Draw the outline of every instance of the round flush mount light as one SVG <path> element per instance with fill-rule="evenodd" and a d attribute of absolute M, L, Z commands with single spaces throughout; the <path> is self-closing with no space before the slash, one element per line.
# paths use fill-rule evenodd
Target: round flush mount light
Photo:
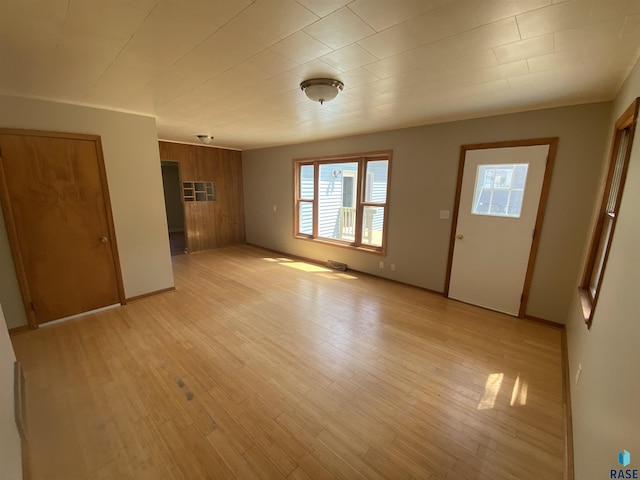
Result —
<path fill-rule="evenodd" d="M 212 143 L 214 139 L 214 137 L 210 135 L 197 135 L 197 136 L 201 143 L 208 145 Z"/>
<path fill-rule="evenodd" d="M 332 100 L 344 89 L 344 84 L 338 80 L 327 78 L 316 78 L 303 81 L 300 85 L 301 90 L 303 91 L 310 100 L 317 102 L 321 104 Z"/>

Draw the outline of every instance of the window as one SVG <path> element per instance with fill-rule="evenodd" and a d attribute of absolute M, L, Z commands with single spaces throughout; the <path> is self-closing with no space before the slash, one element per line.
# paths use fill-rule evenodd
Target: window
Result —
<path fill-rule="evenodd" d="M 294 160 L 295 182 L 295 234 L 297 238 L 308 239 L 357 248 L 384 254 L 386 243 L 386 228 L 388 212 L 388 189 L 390 173 L 391 152 L 378 152 L 361 155 L 349 155 L 330 158 Z"/>
<path fill-rule="evenodd" d="M 528 164 L 499 164 L 495 165 L 478 165 L 477 169 L 472 214 L 505 217 L 520 217 L 528 167 Z"/>
<path fill-rule="evenodd" d="M 640 98 L 637 98 L 616 122 L 607 178 L 598 219 L 594 230 L 593 237 L 580 289 L 580 293 L 585 321 L 590 329 L 595 307 L 597 302 L 618 215 L 634 136 Z"/>

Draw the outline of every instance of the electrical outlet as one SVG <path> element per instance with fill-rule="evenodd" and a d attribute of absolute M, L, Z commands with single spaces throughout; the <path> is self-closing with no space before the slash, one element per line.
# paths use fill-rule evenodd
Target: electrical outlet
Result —
<path fill-rule="evenodd" d="M 396 268 L 394 267 L 396 267 L 395 264 L 391 264 L 390 266 L 390 270 L 393 271 L 395 271 Z"/>
<path fill-rule="evenodd" d="M 384 269 L 384 261 L 380 261 L 379 263 L 379 267 L 380 269 Z"/>
<path fill-rule="evenodd" d="M 582 367 L 581 363 L 579 363 L 577 371 L 575 377 L 575 384 L 577 385 L 579 381 L 581 375 Z"/>

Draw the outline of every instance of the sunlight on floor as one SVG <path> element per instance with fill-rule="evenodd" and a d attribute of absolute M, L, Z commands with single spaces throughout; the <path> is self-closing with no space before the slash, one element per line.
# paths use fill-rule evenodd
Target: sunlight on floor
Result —
<path fill-rule="evenodd" d="M 479 410 L 490 409 L 494 408 L 495 403 L 496 399 L 501 387 L 504 375 L 503 373 L 495 373 L 488 376 L 486 384 L 484 393 L 478 405 L 477 409 Z"/>
<path fill-rule="evenodd" d="M 331 272 L 331 270 L 327 268 L 316 265 L 300 262 L 292 262 L 290 263 L 282 263 L 282 265 L 300 270 L 306 272 L 311 272 L 315 273 L 320 272 Z"/>
<path fill-rule="evenodd" d="M 336 273 L 335 276 L 346 279 L 358 279 L 358 277 L 356 276 L 344 273 Z"/>
<path fill-rule="evenodd" d="M 493 409 L 504 379 L 504 373 L 493 373 L 487 379 L 483 395 L 477 407 L 478 410 Z M 522 379 L 518 373 L 511 395 L 510 406 L 526 406 L 528 390 L 528 382 Z"/>
<path fill-rule="evenodd" d="M 330 279 L 336 279 L 337 277 L 351 280 L 359 278 L 357 277 L 343 272 L 337 273 L 332 269 L 320 266 L 315 264 L 297 261 L 282 257 L 275 258 L 269 257 L 263 257 L 262 259 L 268 262 L 281 264 L 288 267 L 294 268 L 301 271 L 312 273 L 319 273 L 322 277 Z"/>
<path fill-rule="evenodd" d="M 528 384 L 525 380 L 521 380 L 520 374 L 518 374 L 512 393 L 510 405 L 513 406 L 521 406 L 526 405 L 527 398 Z"/>
<path fill-rule="evenodd" d="M 289 267 L 306 272 L 318 273 L 321 272 L 331 272 L 332 270 L 327 268 L 316 265 L 309 263 L 301 262 L 286 258 L 282 257 L 277 258 L 263 257 L 263 260 L 274 263 L 278 263 L 283 265 Z"/>

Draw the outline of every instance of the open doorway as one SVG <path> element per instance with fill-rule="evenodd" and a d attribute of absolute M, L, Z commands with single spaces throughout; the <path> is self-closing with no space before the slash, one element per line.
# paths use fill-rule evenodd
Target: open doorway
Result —
<path fill-rule="evenodd" d="M 171 161 L 162 161 L 161 164 L 166 213 L 171 253 L 172 256 L 187 253 L 185 231 L 184 210 L 181 192 L 181 184 L 179 162 Z"/>

